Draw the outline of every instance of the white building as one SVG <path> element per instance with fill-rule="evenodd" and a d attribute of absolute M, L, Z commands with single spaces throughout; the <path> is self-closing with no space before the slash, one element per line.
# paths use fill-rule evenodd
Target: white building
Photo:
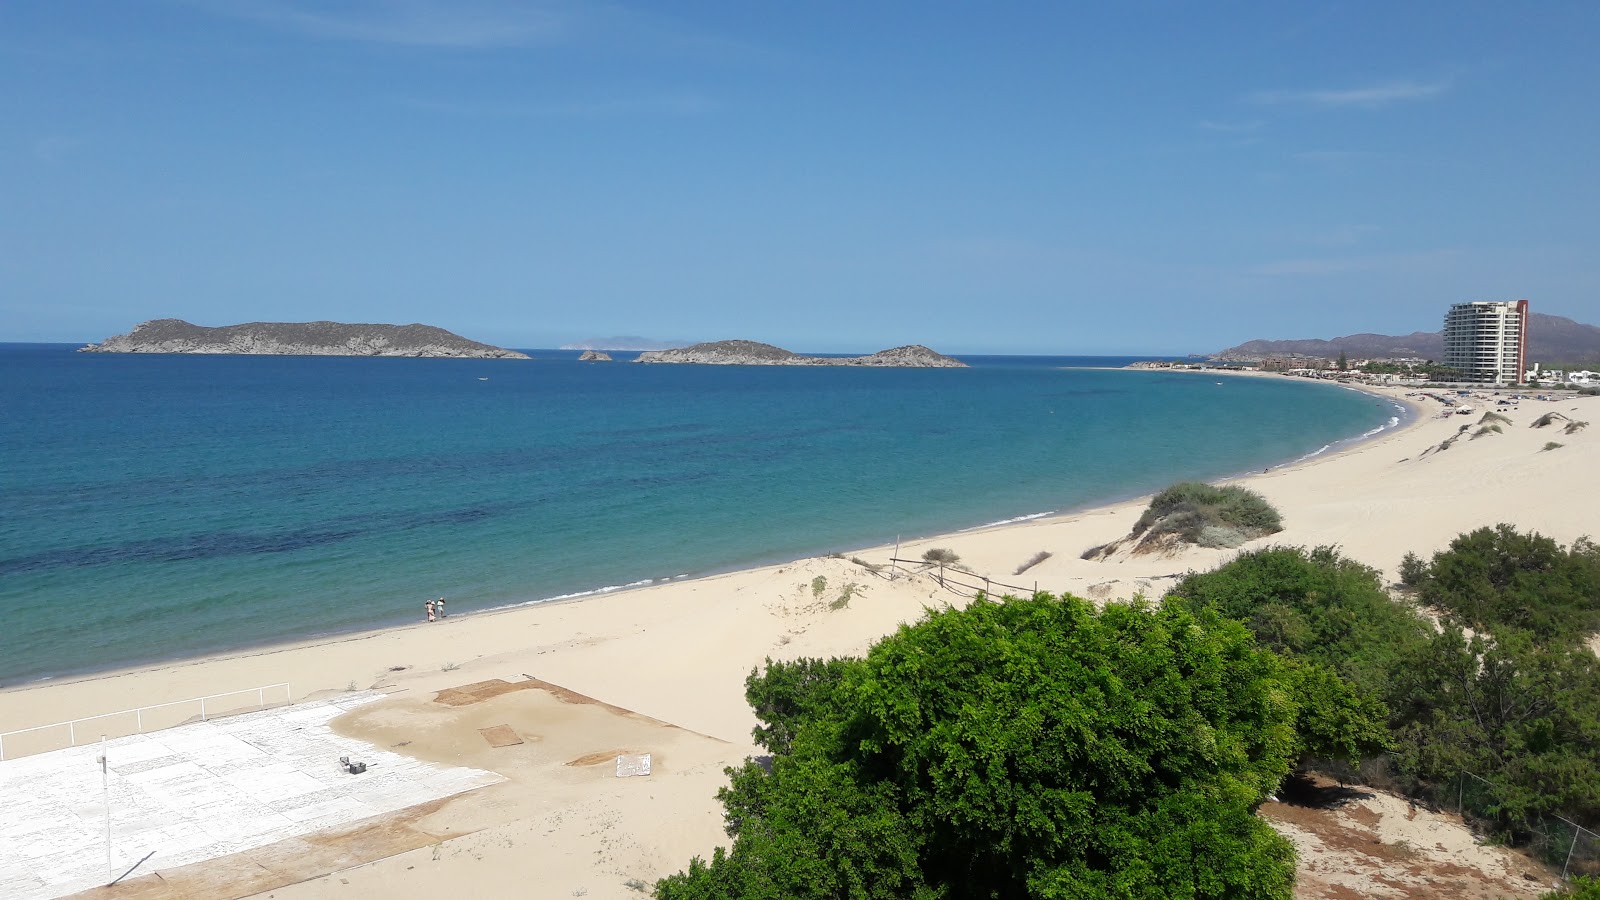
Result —
<path fill-rule="evenodd" d="M 1452 305 L 1446 316 L 1443 331 L 1445 365 L 1462 373 L 1465 380 L 1486 382 L 1499 385 L 1521 383 L 1526 371 L 1526 333 L 1528 318 L 1528 301 L 1479 301 Z"/>

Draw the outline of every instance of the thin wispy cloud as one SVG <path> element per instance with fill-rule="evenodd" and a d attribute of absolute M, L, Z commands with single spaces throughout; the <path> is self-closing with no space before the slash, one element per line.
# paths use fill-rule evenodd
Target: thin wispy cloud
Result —
<path fill-rule="evenodd" d="M 553 43 L 566 39 L 577 26 L 577 15 L 559 5 L 475 0 L 190 0 L 190 5 L 217 15 L 239 19 L 312 38 L 408 46 L 470 49 L 524 46 Z"/>
<path fill-rule="evenodd" d="M 1376 109 L 1400 103 L 1425 101 L 1442 96 L 1450 89 L 1450 81 L 1419 82 L 1406 80 L 1389 82 L 1360 88 L 1329 90 L 1270 90 L 1254 92 L 1246 99 L 1258 105 L 1293 105 L 1326 108 L 1353 108 Z"/>

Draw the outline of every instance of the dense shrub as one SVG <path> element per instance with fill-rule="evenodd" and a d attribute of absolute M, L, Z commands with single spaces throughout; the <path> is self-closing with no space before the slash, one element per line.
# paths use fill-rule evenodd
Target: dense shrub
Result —
<path fill-rule="evenodd" d="M 1419 652 L 1396 667 L 1390 698 L 1398 767 L 1418 791 L 1430 783 L 1457 786 L 1468 772 L 1488 784 L 1483 800 L 1468 807 L 1516 841 L 1532 836 L 1539 818 L 1552 813 L 1590 824 L 1600 822 L 1600 660 L 1586 647 L 1536 643 L 1529 633 L 1500 627 L 1491 639 L 1479 634 L 1469 638 L 1453 623 Z"/>
<path fill-rule="evenodd" d="M 1290 898 L 1294 852 L 1254 811 L 1310 745 L 1359 747 L 1370 722 L 1342 731 L 1353 695 L 1325 668 L 1288 664 L 1256 646 L 1245 628 L 1208 611 L 1114 603 L 1098 614 L 1086 600 L 1041 596 L 935 612 L 877 643 L 865 659 L 772 663 L 748 680 L 749 696 L 764 724 L 755 734 L 773 756 L 730 770 L 731 784 L 720 792 L 733 845 L 657 884 L 660 898 L 946 898 L 965 897 Z M 1316 734 L 1297 734 L 1294 722 L 1303 716 L 1318 723 Z"/>
<path fill-rule="evenodd" d="M 1306 658 L 1334 669 L 1368 695 L 1381 696 L 1397 661 L 1422 647 L 1432 630 L 1425 619 L 1409 606 L 1395 601 L 1384 592 L 1378 571 L 1341 556 L 1335 548 L 1268 547 L 1241 553 L 1236 559 L 1212 571 L 1188 574 L 1172 591 L 1171 601 L 1195 607 L 1211 606 L 1221 614 L 1245 623 L 1263 645 L 1277 651 Z"/>
<path fill-rule="evenodd" d="M 1249 539 L 1275 533 L 1282 529 L 1281 518 L 1276 509 L 1257 493 L 1236 485 L 1218 487 L 1198 482 L 1186 482 L 1172 485 L 1155 496 L 1132 530 L 1132 536 L 1152 540 L 1169 534 L 1189 543 L 1212 547 L 1234 547 Z"/>
<path fill-rule="evenodd" d="M 1493 528 L 1481 528 L 1456 538 L 1446 550 L 1435 554 L 1424 569 L 1403 565 L 1403 578 L 1408 571 L 1421 601 L 1444 610 L 1465 625 L 1497 632 L 1502 627 L 1530 630 L 1540 640 L 1576 641 L 1600 628 L 1600 547 L 1582 537 L 1569 548 L 1534 532 L 1524 534 L 1503 523 Z"/>

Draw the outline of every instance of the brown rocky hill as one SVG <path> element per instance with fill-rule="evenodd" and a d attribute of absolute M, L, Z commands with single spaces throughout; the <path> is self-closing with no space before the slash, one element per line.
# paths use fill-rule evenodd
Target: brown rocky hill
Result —
<path fill-rule="evenodd" d="M 726 340 L 698 344 L 683 348 L 642 353 L 634 362 L 660 364 L 821 366 L 943 368 L 966 367 L 966 363 L 938 353 L 922 345 L 906 345 L 859 357 L 821 357 L 805 356 L 768 344 L 745 340 Z"/>
<path fill-rule="evenodd" d="M 1393 358 L 1414 357 L 1439 361 L 1443 355 L 1443 341 L 1440 332 L 1414 332 L 1399 336 L 1364 333 L 1324 340 L 1318 339 L 1292 340 L 1253 340 L 1212 355 L 1212 359 L 1223 361 L 1256 361 L 1267 357 L 1295 355 L 1334 358 L 1342 352 L 1353 358 Z M 1531 312 L 1529 320 L 1529 361 L 1552 366 L 1600 363 L 1600 328 L 1564 317 Z"/>
<path fill-rule="evenodd" d="M 303 323 L 253 323 L 216 327 L 199 326 L 179 319 L 161 319 L 140 323 L 132 332 L 82 347 L 80 352 L 270 355 L 529 359 L 522 353 L 472 341 L 438 327 L 425 325 L 350 324 L 322 321 Z"/>

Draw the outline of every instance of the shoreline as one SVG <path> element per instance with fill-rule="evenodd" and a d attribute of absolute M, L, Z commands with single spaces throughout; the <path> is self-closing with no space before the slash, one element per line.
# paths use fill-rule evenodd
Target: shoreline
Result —
<path fill-rule="evenodd" d="M 322 835 L 350 852 L 280 867 L 281 857 L 239 852 L 181 868 L 149 863 L 167 885 L 205 883 L 192 895 L 311 900 L 336 892 L 353 900 L 471 891 L 487 896 L 511 895 L 537 883 L 548 894 L 622 898 L 728 843 L 716 791 L 726 783 L 725 769 L 761 752 L 750 736 L 757 722 L 744 697 L 745 678 L 765 661 L 862 655 L 884 635 L 934 609 L 965 605 L 971 597 L 915 565 L 889 566 L 893 545 L 877 545 L 840 557 L 813 557 L 565 601 L 547 602 L 411 625 L 0 690 L 0 732 L 223 691 L 290 681 L 295 702 L 375 689 L 388 696 L 332 723 L 340 733 L 423 760 L 492 770 L 508 780 L 397 819 L 378 817 L 347 833 Z M 1562 429 L 1529 427 L 1544 412 L 1557 411 L 1578 421 L 1600 417 L 1600 398 L 1583 397 L 1500 408 L 1512 423 L 1475 441 L 1461 433 L 1478 421 L 1421 406 L 1406 425 L 1307 459 L 1232 479 L 1264 495 L 1283 515 L 1284 530 L 1231 551 L 1187 547 L 1170 554 L 1083 560 L 1082 550 L 1126 535 L 1146 506 L 1142 497 L 1011 523 L 902 541 L 897 556 L 913 560 L 935 546 L 957 553 L 971 580 L 1026 584 L 1099 602 L 1141 595 L 1157 599 L 1187 571 L 1210 569 L 1244 551 L 1269 546 L 1331 547 L 1393 580 L 1404 553 L 1427 556 L 1466 531 L 1503 522 L 1568 543 L 1596 528 L 1592 516 L 1570 497 L 1600 466 L 1600 433 L 1592 428 L 1561 437 L 1562 450 L 1543 449 Z M 616 779 L 603 764 L 618 753 L 655 753 L 655 770 L 648 779 Z M 417 829 L 415 848 L 395 853 L 363 838 L 397 820 Z M 442 698 L 484 686 L 509 689 L 473 706 L 451 707 Z M 503 750 L 486 744 L 480 728 L 509 726 L 526 742 Z M 1405 388 L 1372 391 L 1404 404 Z M 35 752 L 7 738 L 7 756 Z M 108 724 L 77 729 L 86 743 Z M 1454 438 L 1450 453 L 1432 452 Z"/>
<path fill-rule="evenodd" d="M 249 659 L 320 647 L 331 647 L 438 623 L 414 622 L 389 624 L 240 646 L 193 655 L 173 657 L 114 667 L 49 675 L 0 687 L 0 702 L 9 693 L 95 681 L 172 668 L 193 666 L 233 659 Z M 734 564 L 701 572 L 659 577 L 542 598 L 528 599 L 455 614 L 449 618 L 458 621 L 474 620 L 528 610 L 595 600 L 667 586 L 794 565 L 822 554 L 817 553 L 747 564 Z M 937 542 L 971 534 L 985 534 L 1000 529 L 1055 522 L 1102 512 L 1133 502 L 1147 501 L 1155 492 L 1110 495 L 1079 505 L 1020 515 L 1002 520 L 923 534 L 903 535 L 905 544 Z M 1421 421 L 1426 407 L 1373 388 L 1328 384 L 1390 400 L 1410 411 L 1395 423 L 1335 441 L 1315 451 L 1266 467 L 1261 473 L 1283 471 L 1336 456 L 1360 446 L 1385 439 Z M 861 555 L 893 549 L 886 543 L 831 551 L 841 555 Z M 1258 474 L 1253 470 L 1220 474 L 1209 480 L 1215 483 L 1234 483 Z M 1173 373 L 1169 370 L 1093 367 L 1066 367 L 1099 371 L 1147 371 Z M 1225 373 L 1234 377 L 1272 377 L 1276 374 L 1233 370 Z M 32 726 L 14 726 L 0 718 L 0 731 Z M 1178 373 L 1198 375 L 1216 374 L 1210 370 Z"/>

